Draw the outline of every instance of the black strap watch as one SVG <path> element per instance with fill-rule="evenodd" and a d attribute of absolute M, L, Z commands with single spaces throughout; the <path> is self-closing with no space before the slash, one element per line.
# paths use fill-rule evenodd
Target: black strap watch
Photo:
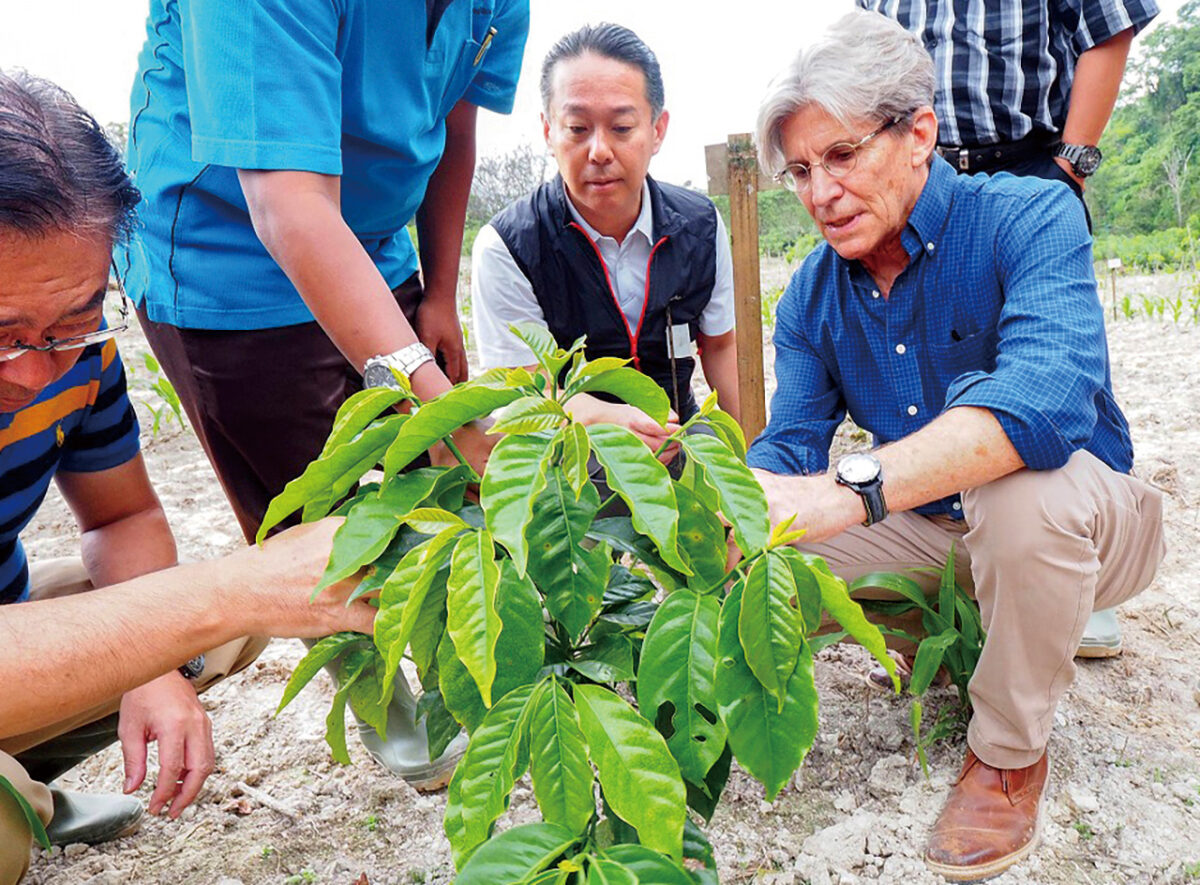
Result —
<path fill-rule="evenodd" d="M 181 665 L 178 669 L 178 672 L 190 681 L 194 681 L 202 675 L 205 667 L 206 659 L 204 654 L 201 654 Z"/>
<path fill-rule="evenodd" d="M 875 456 L 867 453 L 853 453 L 840 458 L 836 470 L 836 482 L 849 488 L 857 493 L 863 501 L 866 513 L 863 525 L 870 526 L 887 518 L 888 512 L 882 489 L 882 471 L 881 464 Z"/>
<path fill-rule="evenodd" d="M 1076 176 L 1081 179 L 1089 177 L 1097 171 L 1102 160 L 1102 154 L 1099 148 L 1093 145 L 1061 144 L 1054 153 L 1054 157 L 1060 157 L 1067 160 Z"/>

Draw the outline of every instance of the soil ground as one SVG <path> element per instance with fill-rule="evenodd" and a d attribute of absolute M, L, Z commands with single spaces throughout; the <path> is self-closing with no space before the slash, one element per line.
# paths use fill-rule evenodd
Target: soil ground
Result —
<path fill-rule="evenodd" d="M 1052 769 L 1042 847 L 996 883 L 1170 883 L 1200 880 L 1200 633 L 1200 571 L 1192 558 L 1200 545 L 1200 326 L 1144 319 L 1109 320 L 1114 389 L 1133 429 L 1138 473 L 1166 492 L 1167 557 L 1150 589 L 1120 609 L 1126 651 L 1116 660 L 1080 662 L 1075 684 L 1061 705 L 1050 747 Z M 177 822 L 147 818 L 136 834 L 94 849 L 78 845 L 35 855 L 30 884 L 188 883 L 198 885 L 272 883 L 445 883 L 454 875 L 441 824 L 445 795 L 421 796 L 376 766 L 353 739 L 349 768 L 332 763 L 322 736 L 331 687 L 319 679 L 282 716 L 272 717 L 286 678 L 303 651 L 298 641 L 276 641 L 250 669 L 207 694 L 219 763 L 198 800 Z M 709 832 L 725 883 L 937 883 L 920 860 L 925 839 L 964 753 L 962 737 L 948 739 L 931 750 L 929 781 L 915 763 L 906 701 L 880 696 L 864 686 L 865 654 L 858 648 L 836 647 L 822 652 L 816 672 L 822 700 L 820 736 L 800 773 L 771 806 L 764 802 L 761 787 L 736 770 Z M 194 436 L 171 422 L 152 435 L 149 406 L 139 406 L 148 465 L 186 559 L 202 559 L 232 550 L 241 540 L 226 503 Z M 32 558 L 76 552 L 72 519 L 54 494 L 25 535 Z M 65 777 L 66 785 L 91 791 L 118 791 L 122 781 L 120 753 L 114 746 Z M 133 329 L 122 342 L 134 396 L 151 404 L 154 375 L 143 364 L 144 342 Z M 1196 281 L 1173 278 L 1124 278 L 1119 292 L 1175 294 Z M 510 820 L 530 819 L 534 813 L 527 781 L 518 787 Z M 764 268 L 765 288 L 782 284 L 788 269 L 774 263 Z M 927 722 L 938 704 L 950 705 L 954 694 L 945 690 L 927 704 Z M 774 385 L 768 346 L 768 385 Z"/>

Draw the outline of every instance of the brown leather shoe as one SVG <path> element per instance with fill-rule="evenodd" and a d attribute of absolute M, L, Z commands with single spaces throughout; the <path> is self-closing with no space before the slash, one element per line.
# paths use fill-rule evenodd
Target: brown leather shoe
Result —
<path fill-rule="evenodd" d="M 969 748 L 963 768 L 933 829 L 925 856 L 928 867 L 948 880 L 959 882 L 981 881 L 1000 873 L 1032 852 L 1039 840 L 1041 809 L 1048 773 L 1047 754 L 1033 765 L 1019 769 L 1000 769 L 986 765 Z"/>

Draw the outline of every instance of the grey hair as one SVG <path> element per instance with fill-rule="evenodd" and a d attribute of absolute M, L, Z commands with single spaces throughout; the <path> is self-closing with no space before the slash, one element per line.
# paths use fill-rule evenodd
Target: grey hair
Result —
<path fill-rule="evenodd" d="M 873 119 L 881 123 L 899 117 L 906 121 L 920 107 L 933 105 L 935 86 L 933 64 L 920 39 L 889 18 L 877 13 L 858 9 L 837 20 L 817 43 L 800 51 L 790 65 L 772 83 L 760 106 L 756 130 L 760 165 L 769 176 L 778 173 L 785 164 L 781 130 L 787 120 L 806 107 L 817 106 L 848 127 L 856 120 Z"/>
<path fill-rule="evenodd" d="M 660 66 L 656 55 L 635 32 L 623 26 L 610 23 L 602 23 L 597 25 L 586 25 L 562 37 L 550 50 L 543 61 L 540 84 L 543 109 L 549 116 L 553 74 L 556 65 L 561 61 L 575 58 L 590 53 L 629 65 L 641 71 L 644 77 L 646 98 L 651 110 L 652 119 L 657 120 L 665 105 L 665 94 Z"/>
<path fill-rule="evenodd" d="M 34 237 L 54 231 L 69 231 L 84 235 L 105 235 L 114 243 L 127 238 L 134 226 L 134 208 L 142 197 L 126 173 L 121 156 L 95 119 L 65 91 L 49 81 L 21 71 L 0 72 L 0 231 L 15 231 Z"/>

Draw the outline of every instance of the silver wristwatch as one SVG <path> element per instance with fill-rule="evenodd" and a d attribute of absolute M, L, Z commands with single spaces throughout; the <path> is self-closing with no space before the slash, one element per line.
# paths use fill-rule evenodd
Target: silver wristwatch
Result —
<path fill-rule="evenodd" d="M 400 373 L 403 377 L 410 380 L 413 373 L 421 366 L 434 359 L 433 354 L 422 342 L 414 342 L 390 354 L 373 356 L 365 362 L 363 373 L 363 388 L 393 387 L 400 388 L 392 370 Z"/>

